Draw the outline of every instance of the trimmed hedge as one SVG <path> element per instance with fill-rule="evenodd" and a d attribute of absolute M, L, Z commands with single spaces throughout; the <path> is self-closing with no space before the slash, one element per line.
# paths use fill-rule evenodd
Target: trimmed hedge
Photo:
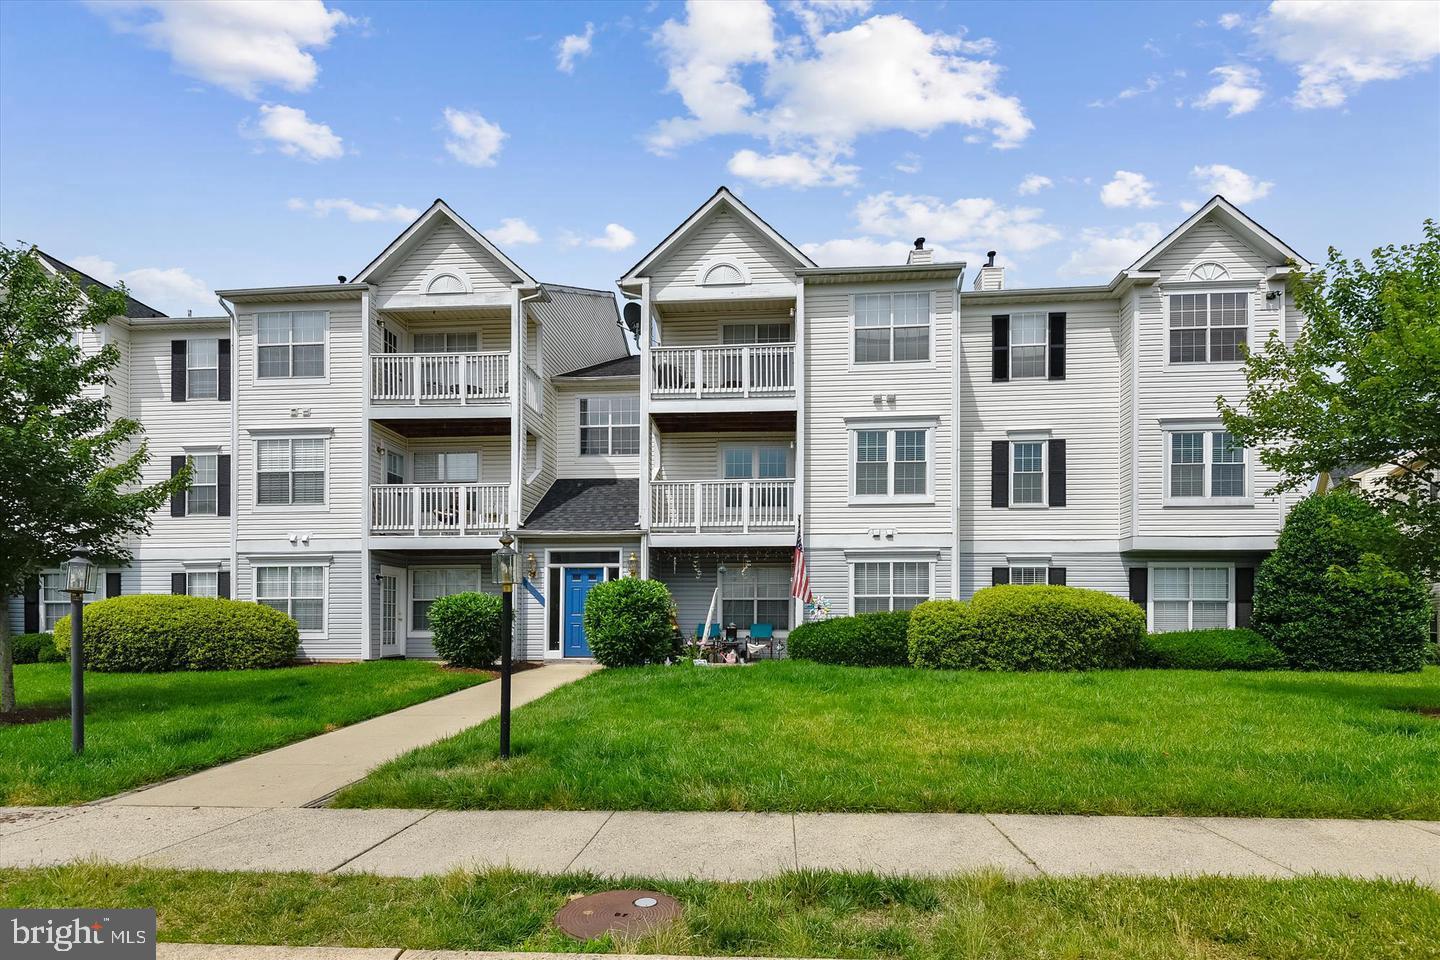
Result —
<path fill-rule="evenodd" d="M 1421 670 L 1428 654 L 1430 597 L 1422 582 L 1390 559 L 1396 555 L 1397 530 L 1387 515 L 1359 496 L 1344 490 L 1307 496 L 1292 508 L 1273 551 L 1262 563 L 1256 576 L 1252 627 L 1282 651 L 1291 667 L 1306 670 L 1403 672 Z"/>
<path fill-rule="evenodd" d="M 1136 604 L 1104 592 L 1067 586 L 996 586 L 979 590 L 969 603 L 981 638 L 967 667 L 985 670 L 1076 670 L 1119 668 L 1133 665 L 1142 648 L 1145 631 L 1145 614 Z"/>
<path fill-rule="evenodd" d="M 65 659 L 56 651 L 53 637 L 47 633 L 22 633 L 11 637 L 13 664 L 28 664 L 40 662 L 56 662 Z"/>
<path fill-rule="evenodd" d="M 916 667 L 934 669 L 964 669 L 972 667 L 980 658 L 981 640 L 977 619 L 968 602 L 952 600 L 932 600 L 920 604 L 912 611 L 908 631 L 908 662 Z"/>
<path fill-rule="evenodd" d="M 434 649 L 440 657 L 452 666 L 477 668 L 492 666 L 502 654 L 503 601 L 499 595 L 474 592 L 464 592 L 438 598 L 430 606 L 428 616 Z"/>
<path fill-rule="evenodd" d="M 1253 630 L 1218 628 L 1150 634 L 1145 639 L 1145 649 L 1141 658 L 1143 665 L 1157 668 L 1211 670 L 1260 670 L 1283 669 L 1288 665 L 1282 652 Z"/>
<path fill-rule="evenodd" d="M 588 643 L 596 661 L 607 667 L 633 666 L 663 662 L 675 652 L 675 633 L 670 592 L 661 581 L 624 577 L 596 584 L 589 592 L 583 614 L 583 623 Z"/>
<path fill-rule="evenodd" d="M 790 631 L 787 642 L 788 655 L 792 658 L 830 664 L 857 666 L 905 666 L 909 664 L 907 634 L 911 618 L 910 611 L 872 612 L 803 624 Z"/>
<path fill-rule="evenodd" d="M 85 607 L 84 632 L 87 668 L 102 672 L 163 672 L 181 670 L 226 670 L 280 667 L 293 661 L 299 646 L 298 628 L 294 620 L 280 611 L 255 603 L 225 599 L 169 595 L 128 595 L 94 602 Z M 68 657 L 71 620 L 68 615 L 59 619 L 53 633 L 56 650 Z"/>

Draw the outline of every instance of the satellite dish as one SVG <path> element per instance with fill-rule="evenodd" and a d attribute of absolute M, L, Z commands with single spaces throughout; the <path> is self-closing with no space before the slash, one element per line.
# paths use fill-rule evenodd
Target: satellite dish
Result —
<path fill-rule="evenodd" d="M 642 309 L 640 303 L 635 301 L 626 302 L 623 308 L 623 324 L 638 341 L 641 327 L 641 313 Z"/>

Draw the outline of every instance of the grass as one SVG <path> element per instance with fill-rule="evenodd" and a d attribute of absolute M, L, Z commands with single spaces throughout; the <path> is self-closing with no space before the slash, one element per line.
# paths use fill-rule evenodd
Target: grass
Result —
<path fill-rule="evenodd" d="M 496 733 L 489 723 L 393 760 L 336 797 L 336 806 L 389 807 L 807 811 L 914 811 L 1295 816 L 1440 819 L 1440 717 L 1419 714 L 1417 708 L 1440 708 L 1440 668 L 1409 675 L 1210 672 L 1145 670 L 1058 674 L 995 674 L 839 667 L 783 661 L 736 669 L 654 668 L 602 671 L 516 711 L 513 728 L 515 757 L 503 766 L 496 761 Z"/>
<path fill-rule="evenodd" d="M 79 758 L 70 752 L 68 663 L 15 666 L 18 706 L 65 708 L 65 717 L 24 725 L 0 725 L 0 805 L 52 805 L 81 803 L 269 749 L 483 682 L 489 675 L 445 670 L 434 664 L 416 661 L 382 661 L 339 665 L 317 665 L 269 670 L 148 674 L 86 674 L 86 750 Z"/>
<path fill-rule="evenodd" d="M 932 880 L 804 871 L 746 883 L 604 880 L 589 875 L 541 876 L 504 870 L 416 879 L 365 876 L 196 872 L 95 865 L 0 871 L 0 907 L 156 907 L 163 941 L 437 949 L 572 951 L 896 958 L 900 960 L 1059 958 L 1146 960 L 1169 958 L 1304 960 L 1320 957 L 1422 959 L 1440 957 L 1440 895 L 1414 884 L 1332 878 L 1261 879 L 1049 878 L 1013 880 L 989 872 Z M 555 930 L 550 919 L 570 896 L 623 886 L 657 889 L 678 897 L 684 908 L 679 926 L 626 943 L 607 938 L 579 944 Z"/>

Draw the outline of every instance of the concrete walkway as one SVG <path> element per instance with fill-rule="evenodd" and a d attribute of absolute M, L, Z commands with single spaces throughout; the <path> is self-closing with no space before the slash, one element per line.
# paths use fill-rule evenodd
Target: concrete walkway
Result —
<path fill-rule="evenodd" d="M 1208 874 L 1281 877 L 1311 873 L 1408 879 L 1440 888 L 1440 822 L 943 814 L 821 814 L 371 810 L 288 808 L 126 806 L 110 803 L 74 808 L 0 808 L 0 867 L 48 865 L 91 859 L 191 869 L 304 871 L 418 876 L 505 866 L 547 874 L 585 871 L 620 878 L 752 880 L 797 867 L 929 875 L 995 868 L 1013 876 L 1127 874 L 1162 876 Z"/>
<path fill-rule="evenodd" d="M 363 777 L 376 766 L 403 753 L 454 734 L 496 716 L 499 710 L 500 683 L 492 681 L 228 764 L 112 798 L 107 803 L 131 806 L 262 807 L 299 807 L 315 803 Z M 515 673 L 512 683 L 512 703 L 516 708 L 600 668 L 594 663 L 560 663 Z"/>

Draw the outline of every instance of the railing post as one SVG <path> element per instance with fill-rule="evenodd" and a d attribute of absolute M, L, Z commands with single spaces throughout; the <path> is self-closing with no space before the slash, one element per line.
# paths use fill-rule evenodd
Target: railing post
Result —
<path fill-rule="evenodd" d="M 748 398 L 750 396 L 751 384 L 751 372 L 750 368 L 751 358 L 751 347 L 744 345 L 741 349 L 742 371 L 742 385 L 743 395 Z"/>
<path fill-rule="evenodd" d="M 746 533 L 750 533 L 751 509 L 752 481 L 746 480 L 741 483 L 742 502 L 741 506 L 742 512 L 742 531 Z"/>
<path fill-rule="evenodd" d="M 703 348 L 694 348 L 694 358 L 696 371 L 695 378 L 697 400 L 703 396 L 704 374 L 704 352 Z"/>
<path fill-rule="evenodd" d="M 422 387 L 422 370 L 421 357 L 418 353 L 411 356 L 412 380 L 412 391 L 415 405 L 420 405 L 421 401 Z"/>
<path fill-rule="evenodd" d="M 702 523 L 703 483 L 699 482 L 695 482 L 694 493 L 694 515 L 695 533 L 701 532 Z"/>
<path fill-rule="evenodd" d="M 463 405 L 468 402 L 467 389 L 467 355 L 461 353 L 457 359 L 458 366 L 457 377 L 460 402 Z"/>
<path fill-rule="evenodd" d="M 421 506 L 420 487 L 417 485 L 412 485 L 407 488 L 401 488 L 406 490 L 412 502 L 412 515 L 414 535 L 418 537 L 421 531 Z"/>

